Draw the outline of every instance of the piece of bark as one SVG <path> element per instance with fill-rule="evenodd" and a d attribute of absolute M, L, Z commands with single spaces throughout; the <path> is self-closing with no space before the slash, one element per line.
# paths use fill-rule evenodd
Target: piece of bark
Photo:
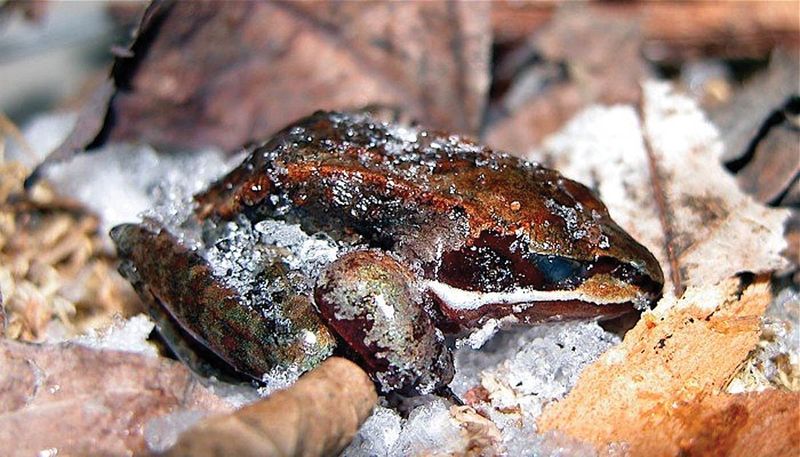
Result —
<path fill-rule="evenodd" d="M 135 56 L 114 67 L 119 90 L 112 103 L 113 124 L 109 127 L 111 140 L 138 140 L 175 147 L 217 146 L 230 150 L 249 140 L 264 138 L 293 120 L 320 109 L 350 109 L 368 105 L 398 106 L 425 124 L 457 132 L 474 133 L 481 122 L 488 82 L 490 35 L 488 3 L 300 3 L 276 2 L 245 2 L 222 5 L 212 2 L 179 2 L 152 6 L 154 19 L 146 22 L 133 49 Z"/>
<path fill-rule="evenodd" d="M 691 57 L 712 55 L 722 57 L 737 58 L 766 56 L 775 46 L 791 46 L 796 48 L 800 43 L 800 19 L 797 14 L 799 2 L 792 0 L 777 2 L 695 2 L 667 3 L 641 1 L 625 2 L 595 2 L 593 6 L 622 17 L 640 17 L 649 56 L 658 60 L 681 61 Z M 523 2 L 505 0 L 493 3 L 492 18 L 492 28 L 497 41 L 505 43 L 522 41 L 534 30 L 549 19 L 564 2 L 560 0 L 550 0 L 534 2 Z"/>
<path fill-rule="evenodd" d="M 493 107 L 493 111 L 506 113 L 487 128 L 485 139 L 490 146 L 522 155 L 536 146 L 547 136 L 557 131 L 581 109 L 592 104 L 637 103 L 640 97 L 640 81 L 646 76 L 646 67 L 641 55 L 641 40 L 637 22 L 631 18 L 620 18 L 604 10 L 592 7 L 565 8 L 546 25 L 540 28 L 527 46 L 536 58 L 530 68 L 521 70 L 504 97 Z M 542 81 L 532 85 L 533 93 L 525 94 L 520 88 L 531 84 L 531 74 L 549 63 L 564 67 L 566 71 L 565 78 Z M 520 101 L 526 94 L 528 99 Z"/>
<path fill-rule="evenodd" d="M 707 397 L 702 400 L 679 405 L 673 415 L 679 423 L 678 438 L 681 455 L 690 456 L 723 456 L 738 457 L 796 455 L 800 454 L 800 393 L 777 390 L 767 390 L 761 392 L 736 395 L 723 394 Z"/>
<path fill-rule="evenodd" d="M 60 455 L 143 455 L 147 450 L 143 434 L 143 426 L 148 420 L 176 410 L 193 410 L 207 413 L 229 411 L 230 406 L 198 383 L 193 375 L 182 365 L 170 360 L 126 352 L 97 350 L 75 345 L 33 345 L 4 340 L 0 342 L 0 441 L 8 456 L 30 456 L 49 449 L 56 449 Z"/>
<path fill-rule="evenodd" d="M 228 415 L 213 417 L 207 419 L 181 435 L 176 445 L 167 452 L 168 456 L 190 456 L 195 457 L 232 455 L 243 456 L 302 456 L 306 457 L 336 455 L 347 446 L 377 402 L 377 395 L 373 384 L 366 373 L 355 364 L 345 359 L 332 357 L 310 372 L 304 375 L 291 387 L 274 393 L 266 399 L 250 405 Z"/>
<path fill-rule="evenodd" d="M 653 312 L 644 314 L 638 324 L 626 334 L 623 342 L 584 370 L 576 385 L 566 398 L 547 406 L 538 420 L 540 430 L 560 430 L 576 438 L 590 442 L 601 449 L 615 442 L 626 442 L 632 455 L 677 455 L 681 447 L 680 420 L 675 418 L 673 411 L 674 405 L 694 400 L 699 395 L 710 395 L 721 392 L 759 340 L 761 318 L 771 299 L 768 277 L 760 277 L 750 286 L 740 292 L 738 279 L 727 280 L 715 287 L 691 287 L 680 300 L 664 299 Z M 659 426 L 647 426 L 648 421 Z"/>
<path fill-rule="evenodd" d="M 689 285 L 711 286 L 740 272 L 764 272 L 784 268 L 788 263 L 781 253 L 787 246 L 782 234 L 789 211 L 766 208 L 741 191 L 733 177 L 719 165 L 723 148 L 717 132 L 692 99 L 674 92 L 670 84 L 652 82 L 645 84 L 643 107 L 638 114 L 632 107 L 590 108 L 576 117 L 563 131 L 549 139 L 541 150 L 532 152 L 527 158 L 541 161 L 558 169 L 568 177 L 582 182 L 593 188 L 607 205 L 612 217 L 657 257 L 667 277 L 665 294 L 678 296 Z"/>

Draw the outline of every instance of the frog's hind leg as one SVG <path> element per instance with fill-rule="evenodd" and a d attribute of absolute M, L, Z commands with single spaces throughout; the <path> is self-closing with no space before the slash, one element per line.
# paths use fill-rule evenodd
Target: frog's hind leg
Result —
<path fill-rule="evenodd" d="M 166 312 L 163 304 L 159 303 L 157 298 L 153 297 L 147 304 L 148 313 L 155 323 L 158 336 L 174 357 L 189 367 L 191 371 L 199 375 L 201 383 L 205 384 L 205 379 L 211 378 L 230 383 L 237 383 L 243 381 L 253 381 L 254 379 L 234 370 L 223 360 L 189 335 L 178 326 L 170 315 Z"/>

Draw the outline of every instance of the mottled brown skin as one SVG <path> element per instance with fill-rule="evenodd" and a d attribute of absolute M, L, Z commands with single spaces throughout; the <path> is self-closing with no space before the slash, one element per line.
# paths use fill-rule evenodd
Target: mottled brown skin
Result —
<path fill-rule="evenodd" d="M 260 217 L 270 217 L 270 197 L 278 195 L 289 202 L 298 218 L 316 228 L 358 232 L 374 244 L 396 250 L 411 260 L 421 261 L 426 277 L 457 285 L 464 290 L 489 291 L 498 282 L 477 278 L 464 282 L 464 260 L 475 245 L 491 245 L 513 273 L 506 286 L 532 286 L 545 291 L 575 288 L 579 282 L 555 281 L 531 269 L 529 255 L 548 256 L 582 263 L 584 278 L 593 275 L 599 280 L 601 274 L 640 289 L 642 301 L 655 301 L 660 295 L 664 276 L 654 256 L 625 232 L 610 217 L 606 208 L 587 187 L 561 176 L 558 172 L 504 154 L 500 154 L 466 140 L 435 132 L 422 132 L 414 143 L 404 145 L 386 128 L 368 118 L 320 112 L 289 127 L 265 144 L 253 147 L 250 156 L 242 165 L 198 197 L 200 217 L 229 218 L 238 213 L 256 210 Z M 601 306 L 561 302 L 539 305 L 523 319 L 529 322 L 555 316 L 560 318 L 613 317 L 634 309 L 633 303 Z M 444 249 L 436 259 L 417 255 L 431 239 L 421 236 L 433 222 L 449 229 L 452 249 Z M 465 315 L 450 321 L 461 327 L 471 327 L 485 320 Z M 480 316 L 503 317 L 511 307 L 499 307 Z M 477 265 L 473 269 L 486 276 L 489 265 Z M 515 241 L 519 244 L 514 254 L 508 246 Z M 336 193 L 337 189 L 345 189 L 346 197 Z M 606 293 L 620 289 L 608 286 Z"/>
<path fill-rule="evenodd" d="M 462 138 L 417 129 L 409 130 L 378 122 L 365 115 L 319 112 L 283 130 L 266 143 L 251 145 L 244 163 L 198 196 L 197 220 L 221 221 L 243 215 L 253 223 L 272 217 L 300 224 L 309 233 L 322 231 L 341 241 L 372 249 L 352 251 L 333 263 L 317 282 L 315 304 L 327 326 L 341 338 L 384 389 L 412 391 L 422 382 L 427 393 L 448 383 L 452 376 L 452 361 L 438 330 L 455 333 L 472 330 L 489 319 L 512 316 L 522 323 L 571 318 L 608 318 L 630 312 L 659 298 L 664 278 L 655 257 L 612 221 L 605 206 L 583 185 L 562 177 L 558 172 L 490 150 Z M 265 369 L 275 363 L 259 365 L 255 359 L 276 357 L 269 352 L 282 353 L 273 342 L 268 349 L 254 347 L 268 336 L 246 311 L 231 311 L 238 306 L 202 267 L 184 259 L 193 258 L 183 247 L 162 259 L 147 258 L 149 249 L 169 251 L 169 240 L 127 227 L 116 235 L 123 256 L 141 270 L 144 286 L 180 321 L 185 319 L 190 331 L 239 369 L 242 362 L 251 370 Z M 486 303 L 474 308 L 452 304 L 433 290 L 433 284 L 470 296 L 531 290 L 550 294 L 531 303 Z M 171 284 L 170 271 L 186 268 L 199 272 Z M 383 325 L 393 337 L 377 344 L 370 331 Z M 189 294 L 201 290 L 203 312 L 189 308 Z M 397 320 L 375 316 L 387 309 L 384 304 L 403 316 Z M 245 348 L 234 347 L 224 336 L 234 334 Z M 378 295 L 395 296 L 394 302 L 378 305 Z"/>
<path fill-rule="evenodd" d="M 204 259 L 181 244 L 165 230 L 153 231 L 142 225 L 124 224 L 113 228 L 111 234 L 122 260 L 121 271 L 148 305 L 157 323 L 164 319 L 160 312 L 167 311 L 169 319 L 177 322 L 182 330 L 236 370 L 256 379 L 276 366 L 296 365 L 304 369 L 310 369 L 333 352 L 336 341 L 320 319 L 308 297 L 290 296 L 292 320 L 299 335 L 275 332 L 273 323 L 257 310 L 247 305 L 238 292 L 224 285 L 219 277 L 215 276 Z M 317 336 L 318 355 L 315 361 L 308 355 L 309 351 L 300 344 L 302 330 L 310 331 Z"/>
<path fill-rule="evenodd" d="M 394 257 L 379 250 L 363 250 L 344 255 L 329 266 L 319 279 L 315 292 L 315 302 L 320 313 L 328 324 L 359 357 L 363 365 L 379 379 L 384 391 L 399 390 L 408 386 L 428 385 L 433 386 L 446 385 L 453 377 L 452 357 L 426 308 L 427 294 L 423 293 L 413 273 Z"/>

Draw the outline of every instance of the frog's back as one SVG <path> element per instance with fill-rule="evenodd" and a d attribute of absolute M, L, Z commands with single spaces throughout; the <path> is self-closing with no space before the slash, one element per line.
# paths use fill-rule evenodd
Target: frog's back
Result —
<path fill-rule="evenodd" d="M 318 112 L 285 129 L 263 144 L 253 146 L 249 157 L 240 167 L 199 197 L 202 213 L 228 217 L 249 206 L 271 206 L 277 201 L 305 210 L 305 217 L 333 220 L 359 232 L 376 231 L 385 238 L 397 237 L 397 231 L 408 233 L 427 224 L 442 228 L 439 232 L 451 233 L 450 248 L 458 249 L 487 233 L 499 236 L 519 238 L 530 251 L 588 261 L 606 257 L 637 264 L 650 278 L 659 279 L 661 272 L 657 262 L 649 252 L 626 233 L 611 219 L 605 206 L 584 186 L 540 165 L 493 151 L 464 137 L 377 121 L 365 113 Z"/>

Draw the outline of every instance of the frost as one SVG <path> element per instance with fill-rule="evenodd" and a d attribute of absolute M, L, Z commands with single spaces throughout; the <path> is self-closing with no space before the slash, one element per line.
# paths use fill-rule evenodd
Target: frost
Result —
<path fill-rule="evenodd" d="M 397 456 L 407 456 L 422 455 L 433 450 L 441 454 L 455 453 L 464 449 L 465 441 L 461 433 L 461 429 L 457 422 L 451 416 L 448 403 L 441 399 L 437 399 L 431 402 L 415 408 L 411 413 L 390 455 Z"/>
<path fill-rule="evenodd" d="M 348 457 L 402 457 L 431 455 L 431 451 L 438 455 L 457 454 L 465 449 L 467 441 L 459 422 L 452 416 L 449 403 L 438 398 L 413 409 L 407 420 L 402 419 L 396 411 L 383 407 L 377 407 L 370 418 L 365 422 L 352 442 L 342 455 Z"/>
<path fill-rule="evenodd" d="M 339 248 L 336 242 L 323 232 L 308 236 L 297 224 L 288 224 L 282 221 L 274 220 L 265 220 L 255 224 L 255 229 L 261 236 L 260 241 L 265 244 L 273 244 L 277 246 L 286 248 L 291 254 L 286 260 L 290 268 L 300 270 L 309 277 L 316 278 L 324 268 L 339 256 Z"/>
<path fill-rule="evenodd" d="M 78 337 L 70 341 L 78 344 L 96 349 L 107 349 L 138 353 L 153 357 L 158 356 L 158 349 L 147 340 L 155 325 L 147 316 L 140 314 L 125 320 L 117 317 L 109 328 L 101 330 L 91 329 L 84 335 Z"/>
<path fill-rule="evenodd" d="M 192 207 L 190 203 L 191 195 L 207 186 L 209 182 L 228 170 L 230 165 L 217 150 L 203 150 L 192 153 L 161 154 L 148 146 L 117 144 L 105 147 L 98 151 L 78 155 L 67 162 L 54 164 L 46 170 L 46 176 L 60 194 L 79 200 L 100 216 L 103 229 L 106 234 L 113 226 L 126 222 L 136 222 L 139 215 L 144 214 L 168 226 L 184 220 Z"/>
<path fill-rule="evenodd" d="M 455 352 L 456 374 L 450 386 L 454 393 L 462 398 L 473 388 L 482 387 L 488 395 L 490 418 L 501 430 L 503 455 L 594 455 L 592 446 L 551 434 L 541 435 L 537 433 L 535 422 L 544 405 L 565 396 L 576 382 L 583 368 L 620 341 L 617 336 L 604 330 L 595 322 L 546 323 L 535 327 L 500 332 L 479 350 L 462 347 Z"/>
<path fill-rule="evenodd" d="M 756 348 L 750 355 L 743 368 L 727 387 L 729 393 L 760 391 L 778 386 L 792 390 L 800 389 L 800 357 L 800 291 L 790 287 L 781 291 L 775 298 L 767 310 L 762 325 L 761 340 Z"/>
<path fill-rule="evenodd" d="M 267 397 L 276 391 L 290 387 L 299 378 L 302 373 L 300 370 L 293 367 L 275 367 L 269 372 L 264 374 L 261 379 L 263 385 L 258 388 L 258 394 L 262 397 Z"/>
<path fill-rule="evenodd" d="M 388 408 L 378 406 L 361 427 L 351 443 L 342 453 L 342 457 L 390 456 L 394 446 L 397 442 L 401 434 L 404 421 L 397 412 Z"/>

